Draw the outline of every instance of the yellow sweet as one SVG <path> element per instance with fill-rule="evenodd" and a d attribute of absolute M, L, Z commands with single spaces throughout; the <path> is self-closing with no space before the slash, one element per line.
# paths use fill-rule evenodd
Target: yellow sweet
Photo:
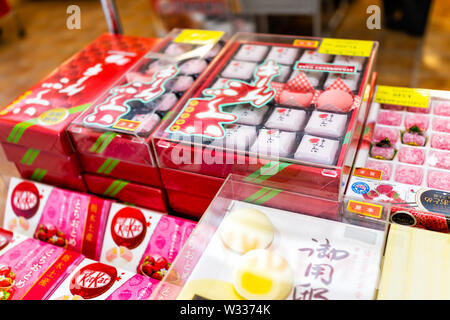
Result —
<path fill-rule="evenodd" d="M 238 253 L 245 253 L 251 250 L 267 248 L 272 243 L 274 236 L 274 228 L 271 222 L 264 213 L 256 209 L 248 208 L 244 208 L 233 211 L 225 217 L 220 227 L 220 237 L 225 246 Z"/>
<path fill-rule="evenodd" d="M 233 283 L 237 292 L 243 297 L 250 300 L 258 299 L 263 300 L 277 300 L 286 299 L 292 290 L 294 275 L 288 263 L 284 258 L 269 250 L 263 249 L 256 249 L 248 252 L 240 258 L 238 265 L 233 274 Z"/>

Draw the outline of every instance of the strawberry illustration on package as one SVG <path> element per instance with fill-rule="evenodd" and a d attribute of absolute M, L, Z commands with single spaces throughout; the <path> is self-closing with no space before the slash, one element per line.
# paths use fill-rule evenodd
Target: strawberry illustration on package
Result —
<path fill-rule="evenodd" d="M 115 202 L 111 207 L 110 215 L 109 216 L 100 261 L 106 263 L 113 265 L 132 272 L 136 272 L 156 280 L 161 280 L 167 272 L 170 266 L 192 231 L 196 225 L 195 222 L 135 207 L 126 206 Z"/>
<path fill-rule="evenodd" d="M 0 228 L 0 241 L 4 243 L 0 248 L 0 300 L 44 300 L 55 290 L 60 282 L 64 280 L 72 268 L 82 261 L 83 256 L 77 253 L 15 233 Z"/>
<path fill-rule="evenodd" d="M 59 247 L 82 253 L 88 257 L 99 258 L 104 229 L 111 203 L 109 200 L 105 200 L 89 195 L 70 191 L 42 184 L 16 178 L 11 178 L 8 194 L 4 222 L 4 228 L 51 244 Z"/>

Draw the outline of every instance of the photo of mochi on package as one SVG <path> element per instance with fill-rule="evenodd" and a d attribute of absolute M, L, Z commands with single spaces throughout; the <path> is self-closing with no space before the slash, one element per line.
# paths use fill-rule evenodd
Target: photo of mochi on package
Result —
<path fill-rule="evenodd" d="M 192 221 L 145 209 L 114 203 L 111 208 L 106 228 L 100 260 L 101 262 L 113 265 L 124 270 L 136 273 L 158 280 L 162 279 L 180 250 L 194 228 L 196 223 Z"/>
<path fill-rule="evenodd" d="M 3 227 L 8 230 L 49 243 L 53 245 L 81 253 L 93 259 L 99 259 L 104 229 L 111 204 L 111 201 L 103 199 L 87 194 L 79 193 L 35 182 L 12 177 L 10 181 L 6 205 Z"/>

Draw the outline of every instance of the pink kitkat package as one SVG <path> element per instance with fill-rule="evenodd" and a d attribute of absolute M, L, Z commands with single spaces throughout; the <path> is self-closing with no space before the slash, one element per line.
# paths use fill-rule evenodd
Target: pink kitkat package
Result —
<path fill-rule="evenodd" d="M 196 223 L 192 221 L 159 213 L 154 211 L 114 203 L 111 207 L 104 238 L 100 261 L 106 263 L 116 266 L 129 271 L 138 273 L 157 280 L 162 279 L 194 228 Z"/>
<path fill-rule="evenodd" d="M 93 299 L 98 300 L 148 300 L 158 281 L 135 273 L 119 269 L 113 266 L 105 264 L 89 259 L 84 259 L 65 280 L 53 293 L 48 300 L 89 300 Z"/>
<path fill-rule="evenodd" d="M 111 201 L 85 194 L 70 191 L 38 183 L 16 178 L 11 178 L 7 199 L 3 227 L 8 230 L 41 240 L 60 247 L 81 253 L 86 256 L 95 259 L 99 259 L 103 238 L 103 234 L 110 207 Z"/>
<path fill-rule="evenodd" d="M 10 232 L 0 228 L 0 300 L 42 300 L 48 297 L 66 277 L 71 270 L 83 259 L 82 255 L 44 242 L 29 238 L 19 234 Z"/>

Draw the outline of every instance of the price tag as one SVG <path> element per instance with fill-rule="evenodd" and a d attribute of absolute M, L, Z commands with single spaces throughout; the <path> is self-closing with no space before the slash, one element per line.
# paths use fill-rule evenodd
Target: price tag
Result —
<path fill-rule="evenodd" d="M 382 171 L 378 170 L 371 169 L 365 168 L 355 168 L 353 174 L 353 176 L 368 178 L 372 179 L 381 180 L 382 175 Z"/>
<path fill-rule="evenodd" d="M 382 213 L 383 207 L 380 205 L 371 204 L 369 203 L 350 200 L 348 203 L 347 210 L 351 212 L 359 214 L 376 218 L 380 218 Z"/>
<path fill-rule="evenodd" d="M 203 30 L 191 29 L 184 29 L 173 41 L 177 43 L 183 43 L 203 45 L 208 44 L 215 43 L 223 36 L 224 32 L 220 31 Z"/>
<path fill-rule="evenodd" d="M 361 40 L 337 39 L 324 38 L 318 50 L 319 53 L 337 55 L 360 56 L 365 57 L 369 57 L 371 53 L 373 45 L 373 41 Z"/>
<path fill-rule="evenodd" d="M 304 48 L 310 49 L 314 49 L 318 47 L 319 43 L 319 41 L 315 40 L 297 39 L 295 39 L 293 43 L 294 46 Z"/>
<path fill-rule="evenodd" d="M 378 103 L 384 104 L 388 104 L 404 106 L 410 107 L 425 108 L 429 107 L 430 94 L 426 90 L 420 89 L 388 86 L 378 85 L 376 91 L 376 93 L 374 101 Z"/>

